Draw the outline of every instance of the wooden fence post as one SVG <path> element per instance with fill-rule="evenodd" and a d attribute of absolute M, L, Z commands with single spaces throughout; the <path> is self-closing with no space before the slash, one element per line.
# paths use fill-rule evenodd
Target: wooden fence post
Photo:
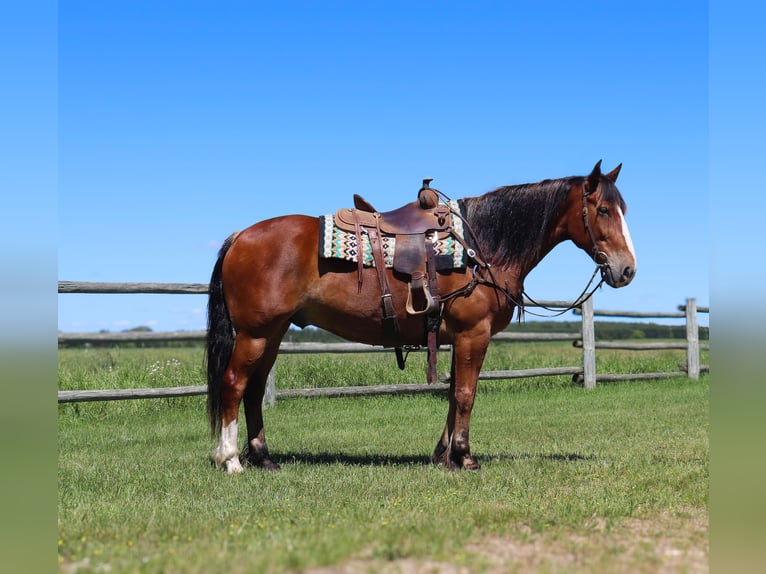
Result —
<path fill-rule="evenodd" d="M 589 297 L 581 306 L 582 318 L 582 336 L 583 358 L 583 368 L 584 384 L 585 388 L 590 389 L 595 388 L 596 384 L 595 343 L 595 334 L 594 317 L 593 298 Z"/>
<path fill-rule="evenodd" d="M 687 374 L 690 379 L 695 380 L 699 380 L 700 370 L 700 357 L 699 330 L 697 320 L 697 309 L 696 298 L 687 298 L 685 311 L 686 319 L 687 359 Z"/>

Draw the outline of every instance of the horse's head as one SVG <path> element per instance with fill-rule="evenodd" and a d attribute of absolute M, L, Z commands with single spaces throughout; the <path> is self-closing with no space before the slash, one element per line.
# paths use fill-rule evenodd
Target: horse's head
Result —
<path fill-rule="evenodd" d="M 636 273 L 636 258 L 630 234 L 625 219 L 626 206 L 615 184 L 621 164 L 607 174 L 601 174 L 601 161 L 599 161 L 589 176 L 583 179 L 582 186 L 575 186 L 578 197 L 571 202 L 579 208 L 579 217 L 575 216 L 570 217 L 569 234 L 575 244 L 588 253 L 601 268 L 602 275 L 606 283 L 613 287 L 622 287 L 630 283 Z"/>

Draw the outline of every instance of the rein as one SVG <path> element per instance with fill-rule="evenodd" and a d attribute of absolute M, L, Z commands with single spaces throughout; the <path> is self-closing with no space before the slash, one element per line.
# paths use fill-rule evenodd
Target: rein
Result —
<path fill-rule="evenodd" d="M 472 269 L 473 277 L 470 282 L 463 287 L 441 297 L 442 304 L 450 299 L 460 296 L 466 297 L 470 296 L 477 285 L 485 285 L 504 295 L 509 305 L 514 304 L 518 309 L 519 320 L 525 314 L 546 318 L 560 316 L 580 306 L 593 296 L 596 290 L 600 288 L 605 279 L 607 256 L 605 252 L 599 250 L 589 221 L 587 203 L 587 191 L 583 183 L 582 202 L 583 200 L 582 214 L 584 227 L 592 243 L 591 253 L 596 265 L 594 270 L 585 287 L 573 303 L 563 308 L 546 306 L 530 297 L 526 291 L 522 290 L 521 301 L 509 291 L 507 280 L 505 287 L 498 284 L 493 274 L 491 266 L 486 260 L 478 245 L 475 234 L 471 226 L 462 214 L 450 208 L 450 213 L 460 218 L 471 236 L 473 243 L 477 246 L 475 250 L 467 245 L 462 237 L 452 234 L 463 245 L 468 256 L 478 263 Z M 531 312 L 526 309 L 525 298 L 531 303 L 536 306 L 552 312 L 552 316 Z M 452 200 L 441 191 L 434 189 L 448 204 Z M 600 271 L 601 278 L 592 290 L 588 291 Z M 490 275 L 490 280 L 483 278 L 479 274 L 483 269 Z"/>

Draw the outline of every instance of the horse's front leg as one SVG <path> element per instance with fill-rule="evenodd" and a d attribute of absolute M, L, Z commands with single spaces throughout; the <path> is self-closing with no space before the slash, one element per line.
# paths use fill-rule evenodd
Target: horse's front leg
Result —
<path fill-rule="evenodd" d="M 442 464 L 448 467 L 452 436 L 454 426 L 456 406 L 454 398 L 455 394 L 455 382 L 456 378 L 455 371 L 455 351 L 453 346 L 451 354 L 450 387 L 448 394 L 448 401 L 449 405 L 447 419 L 445 427 L 441 437 L 435 448 L 432 459 L 435 464 Z"/>
<path fill-rule="evenodd" d="M 474 402 L 478 378 L 489 342 L 489 333 L 463 333 L 456 335 L 453 344 L 448 416 L 443 434 L 435 449 L 433 457 L 434 462 L 441 464 L 450 469 L 478 470 L 480 466 L 470 453 L 469 434 L 470 418 Z"/>

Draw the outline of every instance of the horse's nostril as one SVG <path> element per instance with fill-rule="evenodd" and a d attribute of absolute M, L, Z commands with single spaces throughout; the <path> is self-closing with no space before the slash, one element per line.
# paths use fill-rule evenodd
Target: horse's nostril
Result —
<path fill-rule="evenodd" d="M 627 279 L 628 279 L 632 278 L 635 272 L 635 271 L 632 267 L 628 266 L 624 269 L 623 273 L 623 277 Z"/>

